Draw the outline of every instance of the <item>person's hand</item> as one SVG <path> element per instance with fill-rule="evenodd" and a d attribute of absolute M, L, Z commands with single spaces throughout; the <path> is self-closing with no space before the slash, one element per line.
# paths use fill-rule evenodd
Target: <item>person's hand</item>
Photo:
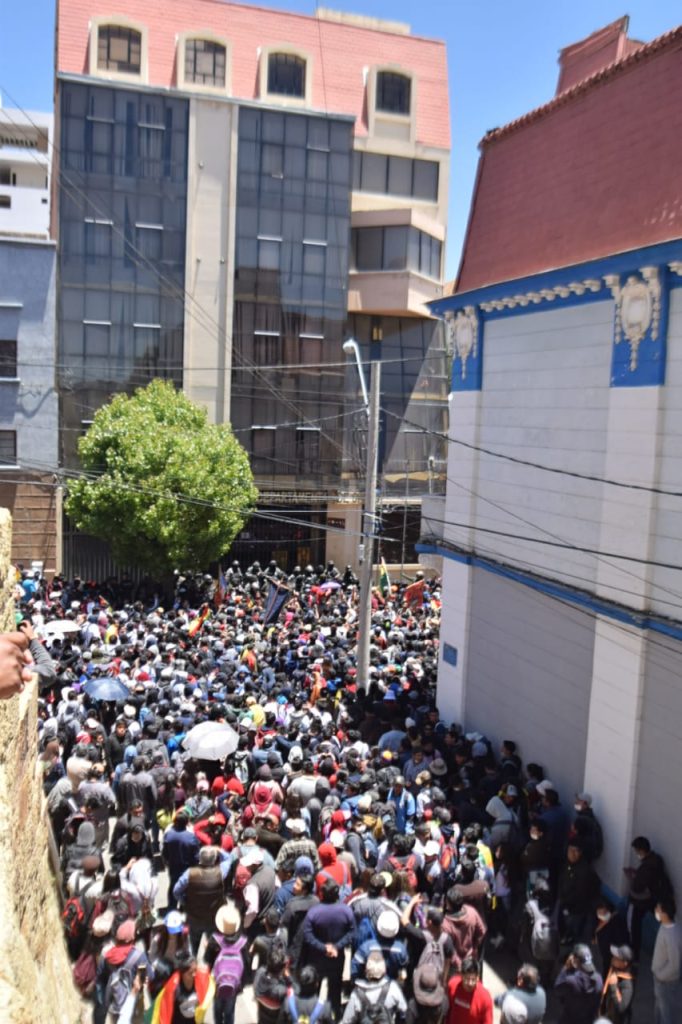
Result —
<path fill-rule="evenodd" d="M 336 947 L 332 944 L 328 943 L 325 948 L 327 956 L 331 958 L 338 958 L 338 951 Z"/>
<path fill-rule="evenodd" d="M 32 624 L 29 620 L 25 619 L 18 626 L 19 631 L 23 634 L 28 638 L 29 642 L 35 638 L 34 630 Z"/>
<path fill-rule="evenodd" d="M 31 681 L 32 673 L 28 667 L 31 663 L 31 658 L 28 651 L 29 639 L 25 633 L 16 630 L 16 632 L 0 634 L 0 699 L 8 699 L 18 693 L 22 692 L 26 684 Z"/>

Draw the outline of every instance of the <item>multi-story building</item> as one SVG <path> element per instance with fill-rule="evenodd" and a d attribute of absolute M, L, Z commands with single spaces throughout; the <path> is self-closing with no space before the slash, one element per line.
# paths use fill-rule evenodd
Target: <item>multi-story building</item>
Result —
<path fill-rule="evenodd" d="M 81 4 L 66 0 L 57 7 L 57 66 L 56 224 L 60 241 L 58 339 L 63 463 L 73 465 L 77 436 L 112 392 L 131 389 L 157 375 L 172 378 L 217 421 L 229 421 L 250 454 L 264 509 L 269 507 L 275 519 L 253 518 L 237 546 L 246 541 L 248 554 L 288 562 L 355 561 L 364 460 L 365 422 L 356 370 L 342 354 L 343 339 L 355 335 L 366 358 L 378 354 L 383 362 L 381 470 L 386 519 L 400 538 L 417 539 L 412 506 L 444 477 L 440 432 L 446 424 L 446 356 L 441 326 L 424 304 L 442 293 L 449 159 L 449 117 L 445 45 L 411 35 L 406 25 L 318 10 L 312 17 L 210 0 Z"/>
<path fill-rule="evenodd" d="M 0 505 L 11 509 L 14 519 L 12 558 L 29 568 L 33 561 L 49 571 L 56 568 L 56 532 L 58 493 L 54 476 L 58 452 L 58 406 L 55 385 L 55 290 L 56 264 L 55 245 L 49 236 L 52 115 L 0 108 Z"/>
<path fill-rule="evenodd" d="M 643 833 L 664 854 L 680 892 L 682 825 L 674 813 L 682 755 L 682 498 L 680 492 L 680 446 L 682 395 L 682 222 L 678 168 L 682 159 L 682 28 L 645 44 L 628 39 L 625 18 L 562 51 L 558 93 L 548 103 L 485 136 L 462 261 L 454 293 L 434 304 L 450 329 L 454 344 L 447 497 L 424 518 L 424 544 L 445 556 L 438 700 L 442 712 L 498 742 L 512 736 L 525 759 L 540 763 L 569 805 L 575 792 L 590 791 L 607 840 L 598 871 L 611 890 L 623 895 L 632 838 Z"/>

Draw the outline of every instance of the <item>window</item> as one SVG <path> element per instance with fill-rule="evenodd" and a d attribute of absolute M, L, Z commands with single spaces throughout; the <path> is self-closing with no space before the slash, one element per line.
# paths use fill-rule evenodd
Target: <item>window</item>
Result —
<path fill-rule="evenodd" d="M 6 340 L 0 339 L 0 379 L 8 379 L 16 378 L 17 374 L 17 344 L 16 340 Z"/>
<path fill-rule="evenodd" d="M 3 208 L 7 209 L 11 208 L 11 197 L 7 195 L 0 195 L 0 208 Z"/>
<path fill-rule="evenodd" d="M 253 471 L 264 473 L 274 473 L 276 464 L 276 441 L 277 431 L 275 426 L 252 426 L 252 433 Z"/>
<path fill-rule="evenodd" d="M 296 427 L 296 460 L 299 472 L 309 474 L 317 472 L 319 468 L 320 450 L 320 428 L 305 425 Z"/>
<path fill-rule="evenodd" d="M 279 332 L 262 330 L 254 330 L 253 361 L 256 366 L 271 366 L 276 364 L 281 361 L 281 344 Z"/>
<path fill-rule="evenodd" d="M 411 80 L 408 76 L 393 72 L 383 71 L 377 73 L 376 86 L 376 110 L 401 115 L 410 115 L 411 91 Z"/>
<path fill-rule="evenodd" d="M 142 40 L 141 33 L 133 29 L 114 25 L 107 25 L 99 27 L 98 38 L 98 56 L 97 65 L 98 69 L 130 74 L 139 74 L 141 70 L 141 60 Z"/>
<path fill-rule="evenodd" d="M 208 86 L 224 88 L 226 83 L 226 48 L 219 43 L 203 39 L 188 39 L 185 44 L 185 82 Z"/>
<path fill-rule="evenodd" d="M 381 228 L 356 228 L 352 230 L 352 252 L 354 263 L 353 269 L 360 272 L 367 271 L 392 271 L 410 269 L 432 278 L 440 278 L 441 257 L 442 243 L 437 239 L 413 227 L 401 226 L 389 226 Z"/>
<path fill-rule="evenodd" d="M 306 89 L 306 61 L 302 58 L 291 54 L 281 53 L 274 53 L 269 55 L 268 62 L 268 69 L 267 88 L 269 93 L 304 98 Z"/>
<path fill-rule="evenodd" d="M 0 465 L 9 466 L 16 466 L 16 431 L 8 430 L 0 430 Z"/>
<path fill-rule="evenodd" d="M 281 239 L 263 237 L 259 235 L 258 242 L 258 268 L 264 270 L 279 271 L 280 263 Z"/>
<path fill-rule="evenodd" d="M 435 161 L 407 158 L 367 152 L 354 151 L 353 190 L 408 197 L 432 201 L 436 201 L 438 197 L 439 171 L 439 164 Z"/>

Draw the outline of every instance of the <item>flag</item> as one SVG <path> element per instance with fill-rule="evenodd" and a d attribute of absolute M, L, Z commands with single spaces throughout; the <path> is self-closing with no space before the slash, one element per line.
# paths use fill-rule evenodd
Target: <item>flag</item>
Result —
<path fill-rule="evenodd" d="M 419 579 L 408 586 L 405 590 L 404 595 L 405 603 L 411 606 L 417 605 L 423 601 L 423 592 L 426 584 L 424 579 Z"/>
<path fill-rule="evenodd" d="M 384 558 L 382 558 L 381 562 L 379 580 L 379 587 L 383 597 L 385 598 L 390 593 L 391 587 L 390 579 Z"/>
<path fill-rule="evenodd" d="M 219 608 L 220 606 L 225 600 L 227 592 L 227 580 L 223 573 L 221 565 L 218 566 L 218 583 L 214 597 L 214 601 L 216 608 Z"/>
<path fill-rule="evenodd" d="M 189 626 L 188 635 L 193 638 L 199 631 L 209 616 L 210 612 L 208 604 L 207 603 L 202 606 L 201 612 L 197 615 Z"/>
<path fill-rule="evenodd" d="M 280 613 L 292 595 L 291 589 L 271 580 L 268 594 L 263 611 L 263 625 L 268 625 L 275 622 L 278 618 Z"/>

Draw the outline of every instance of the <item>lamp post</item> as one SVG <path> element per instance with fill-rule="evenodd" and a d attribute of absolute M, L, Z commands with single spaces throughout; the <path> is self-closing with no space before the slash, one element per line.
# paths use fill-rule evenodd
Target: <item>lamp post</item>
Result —
<path fill-rule="evenodd" d="M 374 539 L 376 528 L 376 498 L 378 454 L 380 389 L 380 377 L 381 365 L 378 359 L 372 358 L 369 396 L 357 342 L 352 338 L 343 343 L 343 351 L 348 355 L 354 355 L 358 371 L 365 408 L 368 416 L 368 433 L 365 493 L 362 534 L 359 547 L 360 563 L 360 599 L 358 623 L 357 666 L 357 686 L 366 691 L 369 675 L 369 653 L 371 626 L 371 600 Z"/>

